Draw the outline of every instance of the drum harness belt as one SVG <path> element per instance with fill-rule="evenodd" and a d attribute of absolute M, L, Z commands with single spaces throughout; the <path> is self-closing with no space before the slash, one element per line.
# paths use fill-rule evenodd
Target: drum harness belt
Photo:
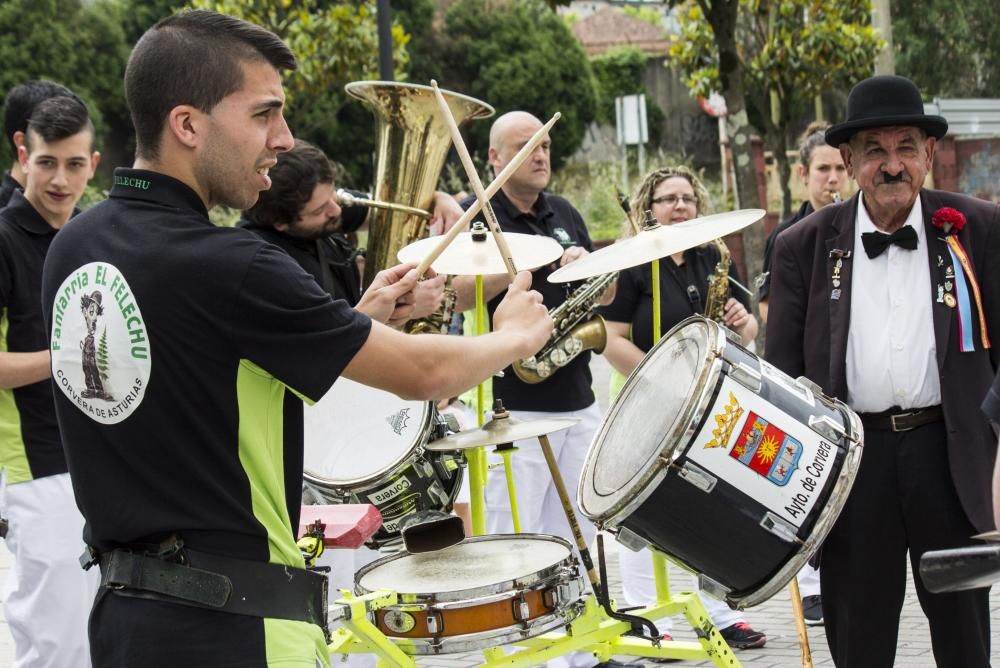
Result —
<path fill-rule="evenodd" d="M 316 624 L 328 635 L 327 612 L 327 576 L 323 573 L 282 565 L 240 559 L 202 552 L 185 547 L 182 539 L 176 535 L 171 535 L 158 545 L 140 544 L 99 552 L 89 545 L 79 560 L 84 569 L 99 565 L 101 576 L 101 587 L 109 589 L 116 595 L 163 601 L 240 615 L 301 621 Z"/>

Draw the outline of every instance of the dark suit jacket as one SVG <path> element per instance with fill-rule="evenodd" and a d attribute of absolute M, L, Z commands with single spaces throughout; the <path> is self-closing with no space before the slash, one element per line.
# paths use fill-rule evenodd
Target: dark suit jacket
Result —
<path fill-rule="evenodd" d="M 982 200 L 941 191 L 923 190 L 921 196 L 931 276 L 933 323 L 952 478 L 965 511 L 973 525 L 980 531 L 993 530 L 991 476 L 998 443 L 979 406 L 989 389 L 1000 359 L 1000 207 Z M 781 234 L 776 241 L 765 352 L 766 359 L 792 377 L 805 376 L 821 386 L 826 394 L 847 401 L 846 359 L 852 286 L 852 264 L 854 254 L 865 250 L 853 247 L 859 195 L 843 203 L 825 207 Z M 937 300 L 937 286 L 942 283 L 939 256 L 949 265 L 951 260 L 941 231 L 931 224 L 932 214 L 945 205 L 963 212 L 968 222 L 958 237 L 968 254 L 981 287 L 984 311 L 993 347 L 984 351 L 978 337 L 978 316 L 973 314 L 976 348 L 973 352 L 960 352 L 956 310 Z M 852 251 L 843 263 L 839 299 L 833 299 L 832 275 L 836 258 L 830 255 L 833 250 Z"/>

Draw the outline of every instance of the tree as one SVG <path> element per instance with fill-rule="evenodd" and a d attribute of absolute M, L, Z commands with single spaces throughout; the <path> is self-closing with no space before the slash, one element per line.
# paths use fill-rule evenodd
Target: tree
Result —
<path fill-rule="evenodd" d="M 926 95 L 946 97 L 1000 97 L 1000 5 L 994 0 L 911 0 L 906 3 L 896 3 L 891 14 L 896 54 L 896 72 L 912 79 Z"/>
<path fill-rule="evenodd" d="M 442 86 L 480 99 L 494 106 L 498 115 L 517 109 L 531 112 L 544 121 L 559 111 L 563 117 L 552 129 L 554 167 L 558 166 L 581 145 L 587 125 L 595 118 L 596 97 L 594 80 L 585 52 L 567 26 L 539 0 L 458 0 L 446 12 L 444 32 L 447 38 L 440 53 L 437 77 Z M 487 154 L 489 123 L 473 123 L 467 127 L 468 148 L 484 163 Z"/>
<path fill-rule="evenodd" d="M 344 180 L 360 186 L 371 178 L 370 156 L 374 142 L 371 114 L 344 92 L 344 85 L 352 81 L 378 78 L 378 45 L 374 0 L 338 3 L 308 0 L 293 3 L 286 0 L 193 0 L 192 5 L 239 17 L 271 30 L 289 46 L 298 58 L 298 69 L 285 75 L 284 80 L 288 102 L 286 117 L 294 135 L 316 144 L 344 166 L 347 174 Z M 401 75 L 407 62 L 406 45 L 410 37 L 395 19 L 392 31 L 397 76 Z"/>
<path fill-rule="evenodd" d="M 100 138 L 108 127 L 127 117 L 121 80 L 128 54 L 128 48 L 121 25 L 119 6 L 111 0 L 96 0 L 90 3 L 79 0 L 34 0 L 33 1 L 0 3 L 0 63 L 0 94 L 29 79 L 49 79 L 65 85 L 81 96 L 87 104 Z M 8 164 L 12 158 L 4 140 L 0 149 L 0 164 Z"/>
<path fill-rule="evenodd" d="M 881 41 L 870 25 L 871 6 L 869 0 L 783 0 L 777 3 L 758 0 L 740 0 L 734 35 L 736 50 L 729 56 L 737 59 L 745 100 L 752 109 L 775 159 L 782 187 L 782 212 L 786 217 L 792 208 L 789 184 L 791 171 L 787 156 L 787 137 L 790 126 L 805 113 L 816 96 L 831 89 L 848 88 L 857 81 L 870 75 Z M 694 94 L 706 96 L 720 87 L 720 61 L 712 45 L 711 28 L 702 16 L 700 2 L 681 15 L 681 34 L 672 44 L 671 54 L 684 73 L 687 84 Z"/>

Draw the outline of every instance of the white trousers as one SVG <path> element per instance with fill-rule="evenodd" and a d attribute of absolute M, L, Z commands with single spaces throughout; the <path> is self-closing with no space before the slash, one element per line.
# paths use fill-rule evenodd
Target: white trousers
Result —
<path fill-rule="evenodd" d="M 76 506 L 68 473 L 6 486 L 1 513 L 10 522 L 5 544 L 13 556 L 13 563 L 4 586 L 4 613 L 15 643 L 14 668 L 39 668 L 90 667 L 88 620 L 99 583 L 98 568 L 83 571 L 78 560 L 85 547 L 82 536 L 84 520 Z"/>
<path fill-rule="evenodd" d="M 619 544 L 618 551 L 624 599 L 628 606 L 650 605 L 656 602 L 656 592 L 651 553 L 647 549 L 635 552 Z M 745 616 L 741 611 L 733 610 L 725 603 L 697 589 L 697 593 L 716 627 L 721 630 L 736 623 L 745 621 Z M 671 590 L 689 590 L 697 586 L 695 581 L 685 574 L 681 587 L 677 587 L 675 582 L 671 582 Z M 670 633 L 672 629 L 672 620 L 670 617 L 655 621 L 661 633 Z"/>
<path fill-rule="evenodd" d="M 798 572 L 797 579 L 801 597 L 804 598 L 808 596 L 820 595 L 820 570 L 807 564 Z"/>
<path fill-rule="evenodd" d="M 558 536 L 567 540 L 576 552 L 576 543 L 537 438 L 514 442 L 518 449 L 511 458 L 520 526 L 522 533 L 538 533 Z M 567 412 L 509 411 L 512 417 L 520 421 L 554 418 L 578 418 L 580 422 L 567 429 L 548 434 L 548 439 L 573 506 L 586 544 L 590 547 L 596 535 L 596 527 L 580 513 L 576 502 L 580 479 L 588 449 L 601 421 L 601 413 L 597 402 L 583 409 Z M 513 533 L 513 521 L 502 457 L 490 452 L 486 490 L 487 530 L 489 534 Z M 574 652 L 547 662 L 549 668 L 587 668 L 598 663 L 591 652 Z"/>
<path fill-rule="evenodd" d="M 517 450 L 511 458 L 520 526 L 522 533 L 538 533 L 554 535 L 564 538 L 575 548 L 576 543 L 537 438 L 514 442 Z M 551 418 L 579 418 L 579 422 L 571 427 L 547 435 L 568 493 L 577 509 L 576 500 L 581 474 L 588 449 L 601 420 L 600 410 L 596 402 L 589 407 L 575 411 L 558 413 L 527 411 L 510 411 L 511 416 L 520 421 L 527 421 Z M 513 533 L 513 522 L 502 457 L 491 452 L 488 457 L 489 469 L 486 488 L 487 530 L 490 534 Z M 592 544 L 597 528 L 577 511 L 577 518 L 587 545 Z"/>

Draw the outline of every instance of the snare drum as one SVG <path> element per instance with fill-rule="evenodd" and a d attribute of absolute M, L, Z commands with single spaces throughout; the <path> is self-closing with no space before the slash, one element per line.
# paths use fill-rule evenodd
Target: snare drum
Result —
<path fill-rule="evenodd" d="M 724 327 L 696 316 L 679 323 L 648 354 L 629 377 L 609 411 L 588 453 L 579 493 L 581 511 L 601 527 L 617 533 L 619 541 L 636 551 L 649 544 L 700 574 L 701 588 L 739 608 L 755 605 L 773 596 L 798 572 L 828 532 L 844 504 L 859 465 L 863 433 L 859 417 L 842 403 L 820 394 L 816 386 L 804 379 L 796 381 L 727 338 Z"/>
<path fill-rule="evenodd" d="M 475 651 L 524 640 L 564 626 L 577 617 L 582 609 L 585 586 L 570 544 L 561 538 L 545 535 L 520 534 L 479 536 L 440 551 L 418 554 L 402 554 L 382 559 L 360 569 L 355 576 L 355 592 L 361 595 L 384 589 L 397 591 L 400 603 L 375 611 L 375 625 L 409 655 L 423 655 Z"/>
<path fill-rule="evenodd" d="M 437 416 L 432 402 L 406 401 L 394 395 L 341 377 L 320 401 L 304 408 L 304 503 L 359 503 L 375 505 L 382 514 L 383 525 L 367 544 L 375 550 L 400 541 L 398 523 L 403 517 L 419 510 L 450 511 L 460 489 L 465 461 L 461 453 L 424 452 L 423 446 L 431 439 Z"/>

